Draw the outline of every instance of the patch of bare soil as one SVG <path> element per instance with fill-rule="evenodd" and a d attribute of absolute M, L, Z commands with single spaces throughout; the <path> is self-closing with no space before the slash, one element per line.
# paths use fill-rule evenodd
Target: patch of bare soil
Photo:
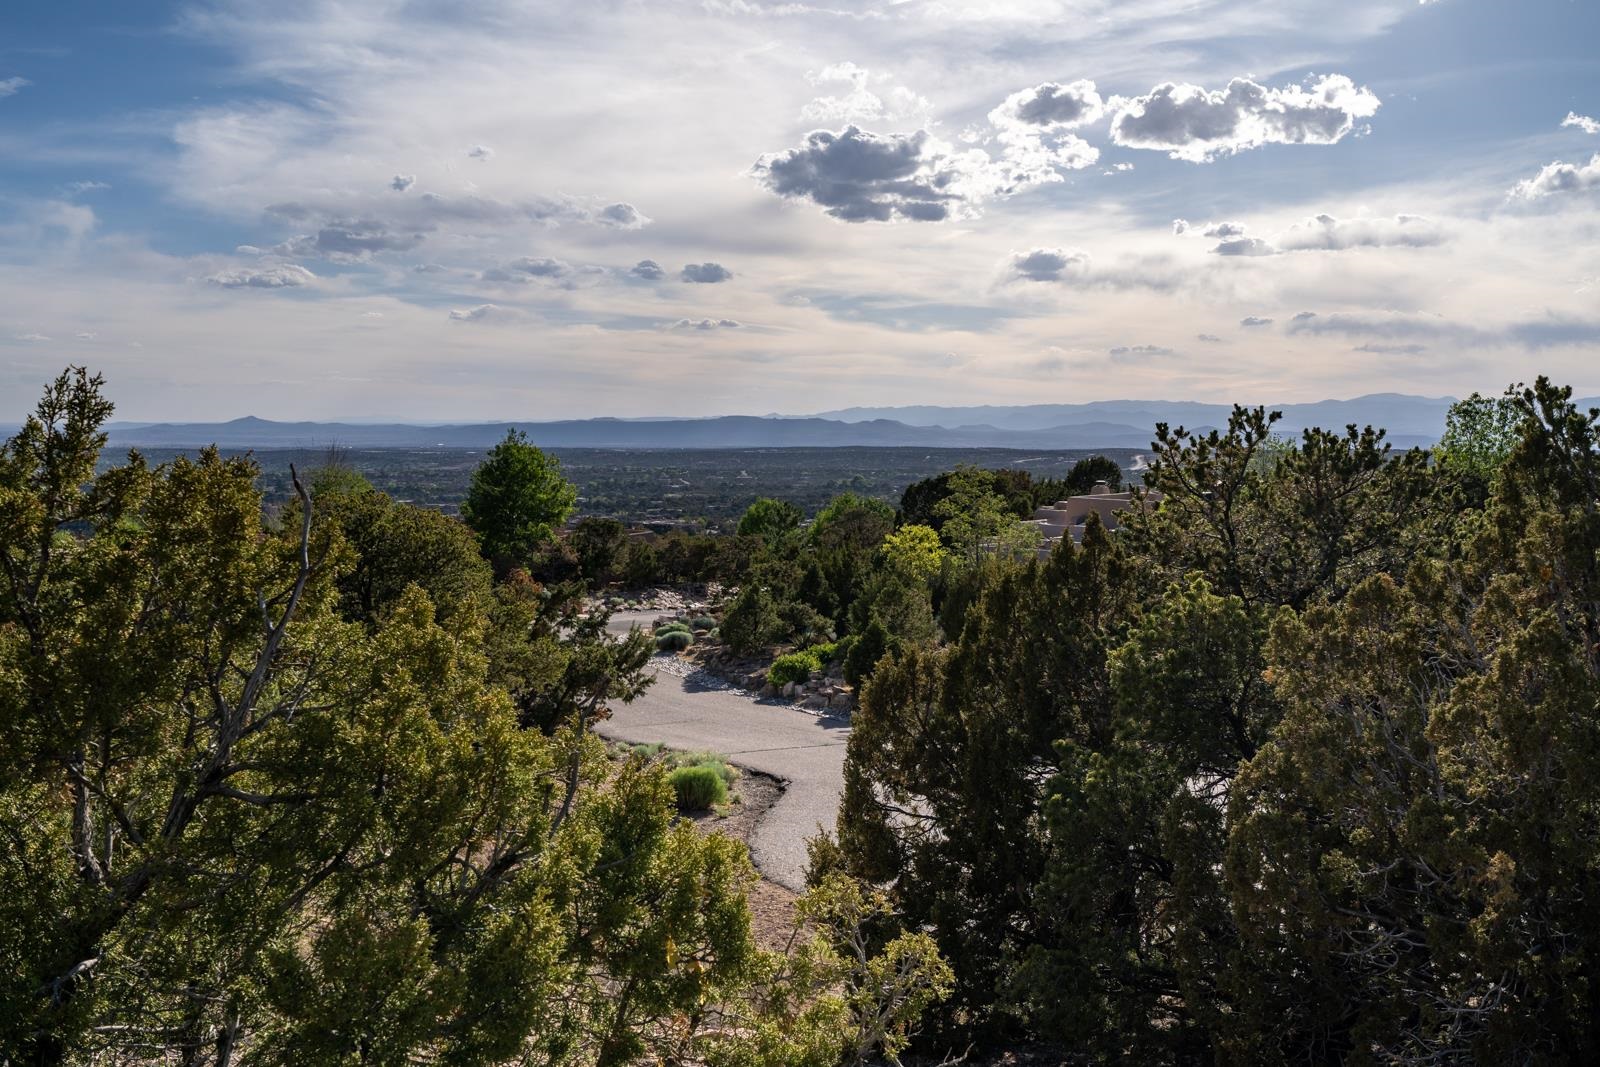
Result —
<path fill-rule="evenodd" d="M 733 796 L 722 812 L 709 812 L 693 818 L 701 832 L 720 832 L 749 845 L 756 828 L 766 813 L 782 794 L 782 787 L 775 777 L 742 769 L 733 789 Z M 793 929 L 796 893 L 763 878 L 752 887 L 749 896 L 753 935 L 764 949 L 782 950 L 788 946 Z"/>

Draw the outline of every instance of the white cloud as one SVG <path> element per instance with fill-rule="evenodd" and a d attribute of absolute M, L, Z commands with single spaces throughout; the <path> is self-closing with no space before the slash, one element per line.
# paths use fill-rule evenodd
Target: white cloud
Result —
<path fill-rule="evenodd" d="M 53 339 L 46 335 L 31 332 L 14 335 L 14 340 L 26 343 L 44 343 L 49 342 Z"/>
<path fill-rule="evenodd" d="M 1247 233 L 1243 225 L 1233 222 L 1222 222 L 1208 225 L 1202 235 L 1206 237 L 1224 239 L 1242 237 Z"/>
<path fill-rule="evenodd" d="M 98 333 L 95 331 L 80 331 L 75 334 L 76 339 L 84 341 L 92 341 L 98 338 Z"/>
<path fill-rule="evenodd" d="M 1117 346 L 1110 349 L 1108 353 L 1114 363 L 1137 363 L 1160 357 L 1168 356 L 1176 354 L 1174 350 L 1163 346 L 1147 344 L 1128 346 Z"/>
<path fill-rule="evenodd" d="M 1239 325 L 1244 328 L 1260 328 L 1272 325 L 1274 319 L 1270 318 L 1255 316 L 1248 316 L 1240 320 Z"/>
<path fill-rule="evenodd" d="M 681 318 L 668 325 L 668 328 L 676 330 L 689 329 L 700 331 L 710 331 L 724 329 L 736 329 L 741 328 L 743 324 L 736 320 L 724 318 L 715 319 L 709 318 L 692 319 L 688 318 Z"/>
<path fill-rule="evenodd" d="M 1269 144 L 1335 144 L 1353 131 L 1356 119 L 1370 118 L 1381 106 L 1377 95 L 1343 75 L 1327 75 L 1307 85 L 1269 88 L 1243 77 L 1232 80 L 1225 89 L 1209 91 L 1194 84 L 1164 83 L 1143 96 L 1113 101 L 1112 140 L 1120 146 L 1167 152 L 1173 158 L 1198 163 Z"/>
<path fill-rule="evenodd" d="M 403 174 L 395 174 L 391 180 L 390 184 L 390 188 L 395 191 L 402 192 L 408 191 L 415 183 L 416 179 L 415 175 Z"/>
<path fill-rule="evenodd" d="M 649 259 L 644 259 L 635 264 L 628 272 L 630 276 L 647 281 L 661 281 L 665 276 L 665 272 L 657 262 Z"/>
<path fill-rule="evenodd" d="M 1099 150 L 1069 131 L 1100 119 L 1105 107 L 1093 81 L 1081 80 L 1065 85 L 1049 81 L 1011 94 L 987 116 L 1003 149 L 1002 160 L 1012 182 L 1028 185 L 1060 180 L 1059 170 L 1082 170 L 1098 162 Z"/>
<path fill-rule="evenodd" d="M 299 265 L 286 264 L 261 268 L 244 268 L 219 272 L 209 276 L 206 281 L 215 286 L 228 289 L 247 288 L 275 289 L 296 288 L 314 284 L 317 279 L 311 271 Z"/>
<path fill-rule="evenodd" d="M 1588 116 L 1579 115 L 1570 111 L 1561 124 L 1561 128 L 1577 128 L 1590 135 L 1600 134 L 1600 121 Z"/>
<path fill-rule="evenodd" d="M 1276 249 L 1269 243 L 1259 238 L 1251 237 L 1241 237 L 1221 241 L 1211 251 L 1217 255 L 1233 257 L 1249 257 L 1270 256 L 1276 254 Z"/>
<path fill-rule="evenodd" d="M 1283 251 L 1316 250 L 1334 251 L 1362 247 L 1429 247 L 1439 245 L 1446 240 L 1445 230 L 1440 224 L 1422 216 L 1402 214 L 1387 218 L 1373 217 L 1359 217 L 1342 220 L 1327 214 L 1320 214 L 1293 226 L 1273 238 L 1273 243 Z"/>
<path fill-rule="evenodd" d="M 495 151 L 491 148 L 481 144 L 476 144 L 467 149 L 466 155 L 470 158 L 485 162 L 491 159 L 495 156 Z"/>
<path fill-rule="evenodd" d="M 449 313 L 449 319 L 453 321 L 470 322 L 477 322 L 499 317 L 506 313 L 506 309 L 491 303 L 485 303 L 465 309 L 452 309 Z"/>
<path fill-rule="evenodd" d="M 113 187 L 108 183 L 96 180 L 79 180 L 65 183 L 61 188 L 63 193 L 67 195 L 79 195 L 90 192 L 109 190 Z"/>
<path fill-rule="evenodd" d="M 0 99 L 14 95 L 22 88 L 32 84 L 29 80 L 16 76 L 0 79 Z"/>
<path fill-rule="evenodd" d="M 1196 339 L 1202 342 L 1209 343 L 1222 343 L 1223 339 L 1219 336 L 1207 333 L 1201 333 L 1196 335 Z"/>
<path fill-rule="evenodd" d="M 905 85 L 887 85 L 890 75 L 876 74 L 851 62 L 827 65 L 819 71 L 807 72 L 806 78 L 813 85 L 845 84 L 850 91 L 839 95 L 824 95 L 813 99 L 801 109 L 800 117 L 809 122 L 874 122 L 925 121 L 932 109 L 931 102 Z M 876 91 L 869 87 L 873 82 L 879 83 Z"/>
<path fill-rule="evenodd" d="M 297 235 L 275 247 L 272 252 L 279 255 L 297 257 L 314 257 L 342 263 L 367 261 L 378 253 L 406 251 L 416 248 L 426 239 L 421 232 L 399 232 L 391 229 L 386 222 L 369 219 L 331 221 L 317 229 L 315 233 Z"/>
<path fill-rule="evenodd" d="M 1600 152 L 1593 156 L 1588 164 L 1571 164 L 1563 162 L 1554 162 L 1544 167 L 1535 177 L 1521 181 L 1510 190 L 1509 197 L 1514 200 L 1536 201 L 1551 197 L 1580 193 L 1600 187 Z"/>

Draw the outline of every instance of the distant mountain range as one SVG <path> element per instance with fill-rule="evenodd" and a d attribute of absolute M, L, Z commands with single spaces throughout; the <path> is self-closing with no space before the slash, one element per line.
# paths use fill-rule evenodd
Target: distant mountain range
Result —
<path fill-rule="evenodd" d="M 221 423 L 113 423 L 107 428 L 116 447 L 190 448 L 212 443 L 231 449 L 324 448 L 484 449 L 493 445 L 512 427 L 524 431 L 536 445 L 555 448 L 675 449 L 802 447 L 990 447 L 1032 449 L 1141 449 L 1149 446 L 1158 421 L 1199 430 L 1225 425 L 1232 408 L 1221 404 L 1128 400 L 1022 406 L 850 408 L 801 417 L 759 416 L 659 419 L 602 418 L 546 422 L 498 422 L 452 425 L 280 422 L 248 417 Z M 1290 435 L 1312 426 L 1340 429 L 1351 423 L 1384 427 L 1396 446 L 1427 445 L 1438 440 L 1452 399 L 1375 393 L 1354 399 L 1271 406 L 1284 414 L 1277 430 Z M 1600 400 L 1585 400 L 1579 406 L 1600 405 Z"/>

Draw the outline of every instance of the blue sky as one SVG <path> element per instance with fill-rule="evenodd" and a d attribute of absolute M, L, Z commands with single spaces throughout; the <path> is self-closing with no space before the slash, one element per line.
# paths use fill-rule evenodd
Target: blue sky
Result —
<path fill-rule="evenodd" d="M 576 5 L 525 0 L 292 0 L 117 4 L 19 1 L 0 14 L 0 421 L 23 414 L 43 379 L 70 361 L 103 370 L 127 419 L 396 417 L 431 419 L 812 411 L 853 404 L 1073 401 L 1123 396 L 1288 402 L 1379 391 L 1464 394 L 1547 373 L 1592 394 L 1600 382 L 1600 5 L 1572 0 L 663 0 Z"/>

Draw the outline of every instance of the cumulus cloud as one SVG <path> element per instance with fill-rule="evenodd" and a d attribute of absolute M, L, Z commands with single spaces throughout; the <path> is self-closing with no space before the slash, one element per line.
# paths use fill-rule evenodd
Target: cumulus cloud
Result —
<path fill-rule="evenodd" d="M 686 264 L 679 275 L 682 281 L 691 283 L 712 284 L 724 282 L 733 277 L 732 272 L 716 262 L 697 263 Z"/>
<path fill-rule="evenodd" d="M 553 279 L 565 277 L 572 271 L 570 265 L 560 260 L 538 257 L 521 257 L 508 264 L 483 271 L 481 275 L 483 280 L 502 282 L 524 282 L 536 279 Z"/>
<path fill-rule="evenodd" d="M 1046 82 L 1012 94 L 988 115 L 990 121 L 997 126 L 1019 126 L 1039 129 L 1074 128 L 1097 121 L 1104 112 L 1104 103 L 1093 81 L 1079 80 L 1066 85 L 1054 82 Z"/>
<path fill-rule="evenodd" d="M 390 184 L 390 188 L 395 191 L 402 192 L 408 191 L 416 182 L 416 178 L 414 175 L 402 174 L 395 174 L 391 180 Z"/>
<path fill-rule="evenodd" d="M 1076 249 L 1042 248 L 1014 254 L 1010 259 L 1009 266 L 1010 277 L 1017 280 L 1044 282 L 1060 281 L 1065 275 L 1086 273 L 1089 267 L 1090 258 L 1087 253 Z"/>
<path fill-rule="evenodd" d="M 771 192 L 786 198 L 808 200 L 822 207 L 827 215 L 846 222 L 907 220 L 929 222 L 976 215 L 979 205 L 987 199 L 1012 195 L 1042 182 L 1061 180 L 1060 170 L 1090 166 L 1099 153 L 1078 138 L 1066 134 L 1047 143 L 1033 134 L 1002 138 L 1006 149 L 998 161 L 978 147 L 959 151 L 922 129 L 911 133 L 876 134 L 851 125 L 836 133 L 827 130 L 813 131 L 798 148 L 762 155 L 748 173 Z"/>
<path fill-rule="evenodd" d="M 1190 231 L 1191 225 L 1186 219 L 1175 219 L 1172 224 L 1172 230 L 1174 235 L 1181 236 L 1187 235 Z"/>
<path fill-rule="evenodd" d="M 1588 164 L 1574 164 L 1562 162 L 1554 162 L 1544 167 L 1535 177 L 1520 182 L 1508 193 L 1511 199 L 1531 202 L 1551 197 L 1574 194 L 1592 190 L 1600 186 L 1600 152 L 1593 156 Z"/>
<path fill-rule="evenodd" d="M 285 264 L 276 266 L 257 268 L 246 268 L 224 271 L 209 276 L 206 281 L 215 286 L 228 289 L 247 288 L 274 289 L 294 288 L 315 284 L 316 276 L 309 270 L 299 265 Z"/>
<path fill-rule="evenodd" d="M 668 325 L 668 329 L 691 329 L 699 331 L 709 331 L 723 329 L 734 329 L 741 328 L 743 324 L 735 320 L 724 318 L 715 319 L 709 318 L 692 319 L 688 318 L 681 318 Z"/>
<path fill-rule="evenodd" d="M 1253 316 L 1248 316 L 1240 320 L 1239 325 L 1244 328 L 1260 328 L 1269 326 L 1275 321 L 1271 318 Z"/>
<path fill-rule="evenodd" d="M 1222 222 L 1209 225 L 1203 232 L 1203 236 L 1213 238 L 1235 238 L 1244 236 L 1247 232 L 1243 225 L 1233 222 Z"/>
<path fill-rule="evenodd" d="M 1216 255 L 1251 257 L 1276 255 L 1276 249 L 1268 242 L 1256 237 L 1240 237 L 1219 242 L 1211 251 Z"/>
<path fill-rule="evenodd" d="M 1207 343 L 1221 343 L 1223 339 L 1219 336 L 1206 333 L 1201 333 L 1197 335 L 1197 340 Z"/>
<path fill-rule="evenodd" d="M 32 84 L 29 80 L 16 76 L 0 79 L 0 99 L 14 95 L 22 88 Z"/>
<path fill-rule="evenodd" d="M 476 159 L 482 161 L 487 161 L 493 158 L 495 154 L 494 150 L 487 146 L 480 144 L 471 146 L 467 149 L 466 154 L 468 158 Z"/>
<path fill-rule="evenodd" d="M 644 259 L 635 264 L 628 272 L 630 276 L 648 281 L 659 281 L 665 277 L 665 272 L 657 262 L 649 259 Z"/>
<path fill-rule="evenodd" d="M 1429 247 L 1443 243 L 1446 238 L 1444 228 L 1437 223 L 1422 216 L 1402 214 L 1389 218 L 1358 218 L 1341 220 L 1326 214 L 1321 214 L 1295 225 L 1275 237 L 1273 243 L 1283 251 L 1314 250 L 1340 250 L 1362 247 Z"/>
<path fill-rule="evenodd" d="M 332 221 L 320 227 L 315 233 L 296 235 L 272 249 L 278 255 L 301 257 L 315 257 L 337 262 L 361 262 L 383 252 L 409 251 L 424 242 L 424 234 L 416 232 L 397 232 L 381 221 L 363 219 Z"/>
<path fill-rule="evenodd" d="M 498 317 L 506 311 L 498 305 L 490 303 L 485 303 L 466 309 L 454 309 L 449 311 L 449 318 L 454 321 L 470 322 L 481 321 Z"/>
<path fill-rule="evenodd" d="M 1291 322 L 1303 322 L 1317 317 L 1317 313 L 1309 311 L 1301 311 L 1292 316 Z"/>
<path fill-rule="evenodd" d="M 642 228 L 651 221 L 630 203 L 618 202 L 607 206 L 594 213 L 593 219 L 597 224 L 613 228 L 631 230 Z"/>
<path fill-rule="evenodd" d="M 1193 84 L 1164 83 L 1142 96 L 1114 101 L 1111 140 L 1125 147 L 1167 152 L 1171 158 L 1199 163 L 1269 144 L 1335 144 L 1354 130 L 1356 120 L 1372 117 L 1382 104 L 1375 94 L 1343 75 L 1328 75 L 1308 84 L 1272 88 L 1238 77 L 1221 90 L 1209 90 Z"/>
<path fill-rule="evenodd" d="M 1600 134 L 1600 121 L 1588 116 L 1581 115 L 1570 111 L 1561 124 L 1561 128 L 1577 128 L 1588 134 Z"/>
<path fill-rule="evenodd" d="M 905 85 L 887 85 L 890 75 L 874 73 L 851 62 L 841 62 L 823 67 L 820 71 L 807 72 L 807 80 L 815 86 L 838 85 L 848 86 L 848 90 L 839 94 L 819 96 L 803 107 L 800 114 L 804 120 L 816 122 L 846 122 L 920 120 L 931 110 L 931 102 Z M 878 84 L 877 91 L 869 87 L 873 82 Z"/>
<path fill-rule="evenodd" d="M 1126 291 L 1135 290 L 1169 291 L 1178 288 L 1185 278 L 1185 272 L 1167 257 L 1127 257 L 1110 264 L 1096 262 L 1087 252 L 1079 249 L 1043 247 L 1012 253 L 999 266 L 999 283 L 1003 285 L 1041 283 L 1058 283 L 1081 289 Z"/>

